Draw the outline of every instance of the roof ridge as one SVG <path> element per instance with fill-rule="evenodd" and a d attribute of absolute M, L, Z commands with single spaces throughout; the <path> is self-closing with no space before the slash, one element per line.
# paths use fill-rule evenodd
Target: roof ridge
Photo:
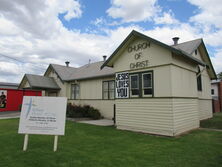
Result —
<path fill-rule="evenodd" d="M 43 75 L 31 74 L 24 74 L 27 76 L 35 76 L 48 78 L 54 78 L 52 77 L 45 76 Z"/>
<path fill-rule="evenodd" d="M 102 62 L 101 63 L 104 61 L 96 61 L 98 62 L 89 63 L 81 66 L 75 69 L 79 69 L 86 66 L 91 65 L 98 63 Z"/>
<path fill-rule="evenodd" d="M 27 74 L 27 73 L 24 75 L 33 75 L 37 76 L 41 76 L 43 75 L 33 74 Z"/>
<path fill-rule="evenodd" d="M 198 38 L 193 40 L 192 40 L 180 43 L 176 44 L 178 45 L 183 44 L 190 42 L 192 42 L 198 40 L 202 40 L 202 38 Z M 177 46 L 175 45 L 168 45 L 171 46 Z"/>
<path fill-rule="evenodd" d="M 51 63 L 48 65 L 54 65 L 63 67 L 67 67 L 66 65 L 63 65 Z M 68 65 L 68 68 L 72 68 L 76 69 L 78 67 L 69 66 Z"/>

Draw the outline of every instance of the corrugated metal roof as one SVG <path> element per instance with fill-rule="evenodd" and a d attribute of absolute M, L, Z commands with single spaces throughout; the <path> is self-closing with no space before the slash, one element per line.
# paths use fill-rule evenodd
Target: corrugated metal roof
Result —
<path fill-rule="evenodd" d="M 105 62 L 101 61 L 99 62 L 97 62 L 85 65 L 81 67 L 77 68 L 74 71 L 68 80 L 73 80 L 82 79 L 93 78 L 105 76 L 111 76 L 115 74 L 114 69 L 110 67 L 106 67 L 101 70 L 101 65 Z"/>
<path fill-rule="evenodd" d="M 79 68 L 70 67 L 54 64 L 50 64 L 55 71 L 63 81 L 79 80 L 84 79 L 100 77 L 107 76 L 111 76 L 115 74 L 115 73 L 113 69 L 114 68 L 106 67 L 101 70 L 100 68 L 101 66 L 104 62 L 102 61 L 98 62 L 92 63 L 79 67 Z"/>
<path fill-rule="evenodd" d="M 19 85 L 18 83 L 12 83 L 4 82 L 0 82 L 0 88 L 6 88 L 17 89 Z"/>
<path fill-rule="evenodd" d="M 202 41 L 202 39 L 197 39 L 195 40 L 189 41 L 182 43 L 180 43 L 176 45 L 173 45 L 171 46 L 175 48 L 183 51 L 190 55 L 194 52 L 201 43 Z"/>
<path fill-rule="evenodd" d="M 54 69 L 61 79 L 62 80 L 69 80 L 71 75 L 76 71 L 76 68 L 72 67 L 63 66 L 63 65 L 54 64 L 50 64 L 52 67 Z"/>
<path fill-rule="evenodd" d="M 25 74 L 25 76 L 27 79 L 29 83 L 31 88 L 38 88 L 53 89 L 60 89 L 60 88 L 57 84 L 53 78 L 49 77 L 42 76 L 38 75 L 29 74 Z"/>

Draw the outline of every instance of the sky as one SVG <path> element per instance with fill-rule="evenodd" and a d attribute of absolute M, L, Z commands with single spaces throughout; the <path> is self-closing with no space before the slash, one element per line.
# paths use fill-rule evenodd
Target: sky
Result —
<path fill-rule="evenodd" d="M 203 38 L 212 62 L 217 73 L 222 72 L 222 1 L 220 0 L 33 0 L 0 0 L 0 82 L 20 82 L 25 73 L 32 74 L 42 75 L 50 63 L 65 65 L 64 61 L 70 61 L 70 66 L 77 67 L 87 64 L 89 61 L 94 62 L 103 60 L 102 55 L 110 56 L 113 52 L 132 30 L 136 30 L 169 45 L 173 44 L 172 38 L 176 36 L 180 37 L 179 43 L 199 38 Z"/>

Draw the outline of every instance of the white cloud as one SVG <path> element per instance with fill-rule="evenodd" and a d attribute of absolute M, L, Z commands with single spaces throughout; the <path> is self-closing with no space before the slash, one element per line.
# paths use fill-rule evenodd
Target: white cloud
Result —
<path fill-rule="evenodd" d="M 179 21 L 175 19 L 173 14 L 170 10 L 170 12 L 163 12 L 161 17 L 161 15 L 159 16 L 154 17 L 154 20 L 155 24 L 178 24 L 179 22 Z"/>
<path fill-rule="evenodd" d="M 199 8 L 198 12 L 194 16 L 189 19 L 193 22 L 195 22 L 200 23 L 204 25 L 213 25 L 217 27 L 218 28 L 222 28 L 221 15 L 222 17 L 222 1 L 220 0 L 188 0 L 190 3 L 198 7 Z"/>
<path fill-rule="evenodd" d="M 76 0 L 66 0 L 65 3 L 61 0 L 38 0 L 34 1 L 24 0 L 11 1 L 5 0 L 1 0 L 0 5 L 0 53 L 24 61 L 23 63 L 4 58 L 3 60 L 0 55 L 2 65 L 1 74 L 0 80 L 5 80 L 5 78 L 13 75 L 11 82 L 19 82 L 23 73 L 42 73 L 44 68 L 50 63 L 60 63 L 66 60 L 73 60 L 78 59 L 74 55 L 79 52 L 76 52 L 77 42 L 73 42 L 73 45 L 69 44 L 68 46 L 65 44 L 80 40 L 80 36 L 78 32 L 68 31 L 62 24 L 58 17 L 59 13 L 65 13 L 64 18 L 68 20 L 81 17 L 82 13 L 80 3 Z M 10 61 L 10 65 L 4 62 Z M 79 60 L 74 64 L 79 64 Z M 87 54 L 82 54 L 86 57 Z"/>
<path fill-rule="evenodd" d="M 3 61 L 1 61 L 0 64 L 0 74 L 3 75 L 7 75 L 5 76 L 10 75 L 14 75 L 15 77 L 18 73 L 19 72 L 21 73 L 22 72 L 20 67 L 18 67 L 20 66 L 14 63 Z"/>
<path fill-rule="evenodd" d="M 156 0 L 128 0 L 126 4 L 126 0 L 112 0 L 111 3 L 111 7 L 106 11 L 108 15 L 115 19 L 120 18 L 122 22 L 118 23 L 132 22 L 149 21 L 154 21 L 155 24 L 177 24 L 180 22 L 179 21 L 175 19 L 173 12 L 171 10 L 167 11 L 164 12 L 162 8 L 158 5 L 158 1 Z"/>
<path fill-rule="evenodd" d="M 216 73 L 222 72 L 222 49 L 218 49 L 216 52 L 216 54 L 212 57 L 211 58 L 214 68 L 215 66 Z"/>
<path fill-rule="evenodd" d="M 98 18 L 97 18 L 93 21 L 91 21 L 91 25 L 92 24 L 96 26 L 100 26 L 106 24 L 106 20 L 102 17 Z"/>
<path fill-rule="evenodd" d="M 124 0 L 112 0 L 111 3 L 112 6 L 105 12 L 109 13 L 107 14 L 113 18 L 121 18 L 123 22 L 134 22 L 150 20 L 159 10 L 159 6 L 156 4 L 157 0 L 127 0 L 127 2 Z"/>
<path fill-rule="evenodd" d="M 153 29 L 144 32 L 144 33 L 149 36 L 156 39 L 169 45 L 172 45 L 173 43 L 172 37 L 179 37 L 179 43 L 180 43 L 191 40 L 198 38 L 202 37 L 201 36 L 196 29 L 192 27 L 188 24 L 184 24 L 182 23 L 179 25 L 175 26 L 171 26 L 157 27 Z"/>
<path fill-rule="evenodd" d="M 188 0 L 191 4 L 196 6 L 198 7 L 198 11 L 190 18 L 190 22 L 194 23 L 202 32 L 202 36 L 205 40 L 206 44 L 210 45 L 212 47 L 217 48 L 215 55 L 211 58 L 216 72 L 221 72 L 222 70 L 222 24 L 221 20 L 222 12 L 222 1 L 220 0 Z"/>
<path fill-rule="evenodd" d="M 68 20 L 81 17 L 81 6 L 78 1 L 72 0 L 46 0 L 31 1 L 29 0 L 20 0 L 14 1 L 2 0 L 0 3 L 0 53 L 10 56 L 25 62 L 18 62 L 0 57 L 0 61 L 2 66 L 0 70 L 0 81 L 16 82 L 20 82 L 24 73 L 42 74 L 49 63 L 63 64 L 67 60 L 71 62 L 70 66 L 78 66 L 86 64 L 88 60 L 97 61 L 102 60 L 102 54 L 110 55 L 132 30 L 134 29 L 163 42 L 168 44 L 172 44 L 172 37 L 179 36 L 181 42 L 198 38 L 203 37 L 197 27 L 193 27 L 188 24 L 180 23 L 175 19 L 172 12 L 158 13 L 161 10 L 154 0 L 150 1 L 140 0 L 142 1 L 131 0 L 126 2 L 127 6 L 120 0 L 113 1 L 113 6 L 108 11 L 117 4 L 117 10 L 123 9 L 123 15 L 117 16 L 127 22 L 153 19 L 158 24 L 169 24 L 160 27 L 156 27 L 152 29 L 145 29 L 136 25 L 121 26 L 112 30 L 100 27 L 107 35 L 99 35 L 95 33 L 82 33 L 77 30 L 69 30 L 64 27 L 58 17 L 58 13 L 65 13 L 64 19 Z M 215 34 L 205 34 L 206 42 L 217 47 L 221 39 L 216 37 L 222 35 L 215 32 Z M 97 19 L 94 23 L 98 25 L 109 24 L 103 17 Z M 218 55 L 222 52 L 218 51 Z M 172 26 L 175 22 L 176 24 Z"/>
<path fill-rule="evenodd" d="M 222 47 L 222 39 L 221 41 L 222 37 L 222 30 L 219 30 L 219 31 L 207 33 L 204 34 L 205 40 L 206 38 L 206 43 L 214 47 Z"/>

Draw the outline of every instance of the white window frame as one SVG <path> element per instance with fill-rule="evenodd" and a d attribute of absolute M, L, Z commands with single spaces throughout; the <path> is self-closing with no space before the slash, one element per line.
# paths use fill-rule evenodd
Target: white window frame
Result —
<path fill-rule="evenodd" d="M 76 83 L 72 83 L 74 84 L 71 84 L 71 99 L 78 100 L 76 99 L 80 99 L 80 85 Z M 76 88 L 78 85 L 78 94 L 76 93 L 77 91 L 76 92 L 77 89 Z M 74 91 L 73 89 L 74 87 Z"/>
<path fill-rule="evenodd" d="M 144 89 L 152 89 L 151 90 L 153 91 L 153 83 L 152 84 L 153 80 L 152 72 L 145 72 L 147 73 L 142 73 L 142 96 L 145 97 L 152 97 L 153 96 L 153 92 L 151 94 L 149 95 L 145 95 L 144 93 Z M 145 88 L 144 85 L 144 77 L 143 76 L 147 74 L 150 74 L 151 76 L 151 87 L 147 87 Z"/>
<path fill-rule="evenodd" d="M 115 98 L 115 80 L 106 80 L 102 82 L 102 99 L 105 100 L 114 100 Z M 106 98 L 104 98 L 104 90 L 105 92 L 104 87 L 104 83 L 107 83 L 108 85 L 108 89 L 106 90 L 108 97 Z M 114 88 L 112 89 L 110 87 L 110 82 L 113 82 Z M 113 98 L 110 97 L 110 93 L 112 90 L 113 93 Z"/>
<path fill-rule="evenodd" d="M 131 75 L 130 76 L 130 97 L 139 97 L 140 92 L 139 87 L 140 87 L 139 84 L 139 74 L 133 74 Z M 138 88 L 137 87 L 139 94 L 137 95 L 132 95 L 132 90 L 131 77 L 133 76 L 137 76 L 138 80 L 137 78 L 137 82 Z M 134 87 L 133 89 L 135 89 Z"/>

